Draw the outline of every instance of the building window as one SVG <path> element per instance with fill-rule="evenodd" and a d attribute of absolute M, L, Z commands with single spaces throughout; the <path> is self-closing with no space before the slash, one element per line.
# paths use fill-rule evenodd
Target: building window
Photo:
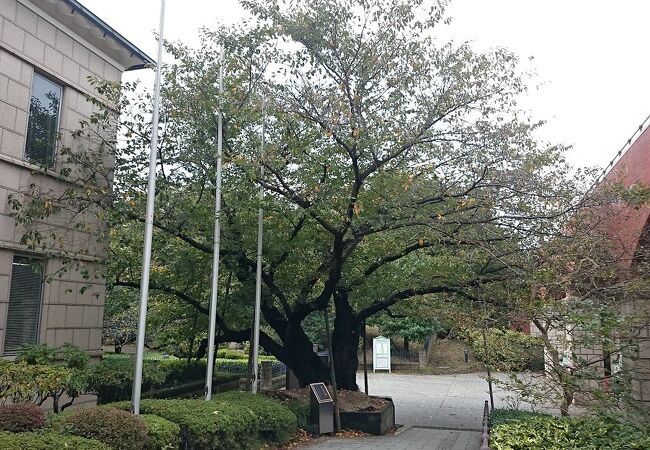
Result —
<path fill-rule="evenodd" d="M 40 318 L 43 278 L 43 261 L 22 256 L 15 256 L 13 261 L 10 286 L 10 290 L 3 353 L 7 355 L 16 354 L 24 344 L 36 344 L 38 340 L 38 330 Z"/>
<path fill-rule="evenodd" d="M 32 162 L 48 167 L 52 167 L 54 163 L 58 133 L 62 87 L 35 72 L 33 76 L 26 145 L 26 158 Z"/>

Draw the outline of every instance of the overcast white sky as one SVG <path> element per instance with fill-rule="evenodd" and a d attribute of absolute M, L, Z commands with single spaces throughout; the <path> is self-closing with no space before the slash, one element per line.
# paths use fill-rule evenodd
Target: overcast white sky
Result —
<path fill-rule="evenodd" d="M 536 119 L 546 119 L 548 123 L 540 136 L 550 141 L 574 145 L 568 157 L 577 165 L 605 165 L 614 155 L 650 112 L 650 59 L 648 53 L 647 21 L 650 16 L 650 0 L 452 0 L 448 13 L 454 21 L 442 31 L 444 38 L 460 41 L 470 40 L 480 49 L 498 46 L 507 47 L 524 59 L 532 56 L 540 89 L 533 87 L 525 105 Z M 152 32 L 158 27 L 159 0 L 81 0 L 83 4 L 151 56 L 155 56 L 155 43 Z M 167 0 L 166 40 L 181 40 L 187 44 L 196 44 L 197 28 L 214 26 L 221 21 L 232 24 L 244 15 L 236 0 Z"/>

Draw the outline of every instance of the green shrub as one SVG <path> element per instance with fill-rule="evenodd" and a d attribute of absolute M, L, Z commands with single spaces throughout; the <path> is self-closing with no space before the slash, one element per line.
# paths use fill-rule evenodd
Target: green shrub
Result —
<path fill-rule="evenodd" d="M 57 358 L 57 351 L 56 349 L 45 344 L 40 344 L 36 345 L 24 345 L 19 352 L 15 361 L 24 362 L 31 365 L 38 364 L 52 364 Z"/>
<path fill-rule="evenodd" d="M 86 367 L 90 359 L 88 355 L 79 347 L 70 343 L 65 343 L 60 348 L 51 347 L 46 344 L 28 345 L 23 346 L 16 358 L 18 362 L 24 362 L 31 365 L 48 364 L 52 364 L 60 362 L 65 366 L 72 369 L 82 369 Z"/>
<path fill-rule="evenodd" d="M 118 409 L 102 406 L 92 408 L 82 409 L 73 412 L 60 422 L 60 431 L 65 434 L 70 434 L 83 437 L 95 439 L 117 450 L 140 450 L 144 448 L 148 440 L 147 428 L 142 418 Z"/>
<path fill-rule="evenodd" d="M 72 400 L 65 405 L 59 405 L 61 397 L 66 394 L 74 400 L 85 388 L 85 371 L 70 369 L 59 365 L 37 364 L 32 365 L 23 361 L 19 362 L 12 362 L 0 363 L 0 398 L 15 403 L 33 403 L 41 406 L 47 399 L 52 398 L 54 411 L 58 412 L 71 404 Z"/>
<path fill-rule="evenodd" d="M 88 390 L 97 396 L 100 404 L 123 400 L 130 398 L 132 390 L 134 369 L 134 363 L 132 359 L 120 358 L 106 358 L 90 368 L 88 372 Z M 143 372 L 142 391 L 145 392 L 155 386 L 163 385 L 165 379 L 165 374 L 160 368 L 159 364 L 155 361 L 144 361 L 143 368 Z"/>
<path fill-rule="evenodd" d="M 195 380 L 204 379 L 206 372 L 207 362 L 203 360 L 193 360 L 188 363 L 186 360 L 161 360 L 159 363 L 160 370 L 164 373 L 165 379 L 163 385 L 169 386 L 186 383 L 186 382 Z"/>
<path fill-rule="evenodd" d="M 0 396 L 10 399 L 15 402 L 33 402 L 41 406 L 50 397 L 53 401 L 53 412 L 59 412 L 72 405 L 75 399 L 85 391 L 87 382 L 86 371 L 89 360 L 88 355 L 78 347 L 67 342 L 60 348 L 50 347 L 44 344 L 24 346 L 19 354 L 14 364 L 0 366 Z M 71 399 L 65 404 L 61 405 L 60 400 L 65 393 Z"/>
<path fill-rule="evenodd" d="M 154 415 L 144 414 L 140 416 L 146 425 L 148 438 L 146 443 L 145 450 L 170 450 L 179 448 L 180 438 L 180 429 L 179 425 L 161 417 Z"/>
<path fill-rule="evenodd" d="M 217 358 L 226 359 L 244 360 L 248 360 L 248 354 L 242 351 L 226 349 L 219 349 L 217 352 Z"/>
<path fill-rule="evenodd" d="M 484 364 L 489 364 L 493 369 L 506 371 L 537 370 L 543 369 L 543 343 L 539 337 L 532 336 L 516 331 L 492 328 L 487 331 L 486 336 L 488 347 L 488 361 L 485 360 L 485 350 L 483 338 L 483 331 L 478 329 L 470 329 L 465 331 L 465 335 L 478 360 Z"/>
<path fill-rule="evenodd" d="M 310 421 L 310 408 L 309 404 L 303 401 L 295 399 L 292 399 L 283 404 L 296 416 L 298 427 L 304 430 L 308 430 L 310 426 L 309 419 Z"/>
<path fill-rule="evenodd" d="M 131 397 L 134 368 L 134 360 L 128 355 L 104 358 L 97 364 L 89 369 L 88 382 L 88 390 L 98 396 L 98 403 L 103 404 L 129 399 Z M 167 360 L 144 360 L 142 392 L 145 397 L 153 390 L 168 388 L 195 381 L 204 379 L 206 371 L 206 362 L 202 360 L 188 362 L 184 360 L 171 359 Z M 218 374 L 214 376 L 218 378 Z"/>
<path fill-rule="evenodd" d="M 36 430 L 45 426 L 45 419 L 43 411 L 39 406 L 29 403 L 23 404 L 8 404 L 0 406 L 0 431 L 17 432 L 24 432 Z"/>
<path fill-rule="evenodd" d="M 0 450 L 59 450 L 63 449 L 86 450 L 112 450 L 108 446 L 98 441 L 75 436 L 64 435 L 53 433 L 12 433 L 0 432 Z"/>
<path fill-rule="evenodd" d="M 495 411 L 490 432 L 490 447 L 494 450 L 556 450 L 589 449 L 593 450 L 608 449 L 650 449 L 650 433 L 635 428 L 615 421 L 606 421 L 602 419 L 592 417 L 562 418 L 546 415 L 516 411 Z"/>
<path fill-rule="evenodd" d="M 145 399 L 141 402 L 140 411 L 144 414 L 152 414 L 162 417 L 179 425 L 181 430 L 181 447 L 196 450 L 234 450 L 259 448 L 258 443 L 259 430 L 258 425 L 258 417 L 246 406 L 232 403 L 186 399 L 164 400 Z M 128 409 L 131 405 L 127 402 L 120 402 L 110 405 L 122 409 Z"/>
<path fill-rule="evenodd" d="M 266 397 L 245 392 L 237 391 L 230 391 L 216 396 L 213 401 L 233 403 L 247 407 L 257 416 L 261 438 L 266 442 L 282 445 L 286 444 L 293 436 L 298 428 L 298 422 L 296 416 L 290 409 L 278 402 Z"/>

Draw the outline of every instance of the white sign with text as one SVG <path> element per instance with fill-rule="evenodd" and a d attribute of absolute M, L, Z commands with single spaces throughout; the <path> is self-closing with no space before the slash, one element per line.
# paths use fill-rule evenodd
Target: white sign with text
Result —
<path fill-rule="evenodd" d="M 382 336 L 380 336 L 373 339 L 373 372 L 380 370 L 386 370 L 391 372 L 391 360 L 390 343 L 390 339 Z"/>

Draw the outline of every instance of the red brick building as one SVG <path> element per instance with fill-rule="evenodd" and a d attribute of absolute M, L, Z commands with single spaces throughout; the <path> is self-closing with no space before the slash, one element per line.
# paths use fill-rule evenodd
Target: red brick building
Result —
<path fill-rule="evenodd" d="M 640 262 L 640 258 L 647 258 L 647 250 L 650 250 L 650 206 L 632 207 L 621 205 L 609 213 L 605 220 L 605 224 L 608 234 L 614 241 L 623 256 L 622 261 L 626 266 L 631 267 Z M 611 165 L 604 178 L 603 182 L 608 183 L 616 182 L 628 187 L 640 184 L 650 187 L 650 128 L 648 119 L 620 152 L 620 158 Z M 638 341 L 638 357 L 633 363 L 638 365 L 638 379 L 633 381 L 634 391 L 643 402 L 650 407 L 650 328 L 646 327 Z M 650 306 L 646 300 L 642 300 L 635 306 L 650 311 Z M 646 252 L 640 251 L 645 248 Z"/>

